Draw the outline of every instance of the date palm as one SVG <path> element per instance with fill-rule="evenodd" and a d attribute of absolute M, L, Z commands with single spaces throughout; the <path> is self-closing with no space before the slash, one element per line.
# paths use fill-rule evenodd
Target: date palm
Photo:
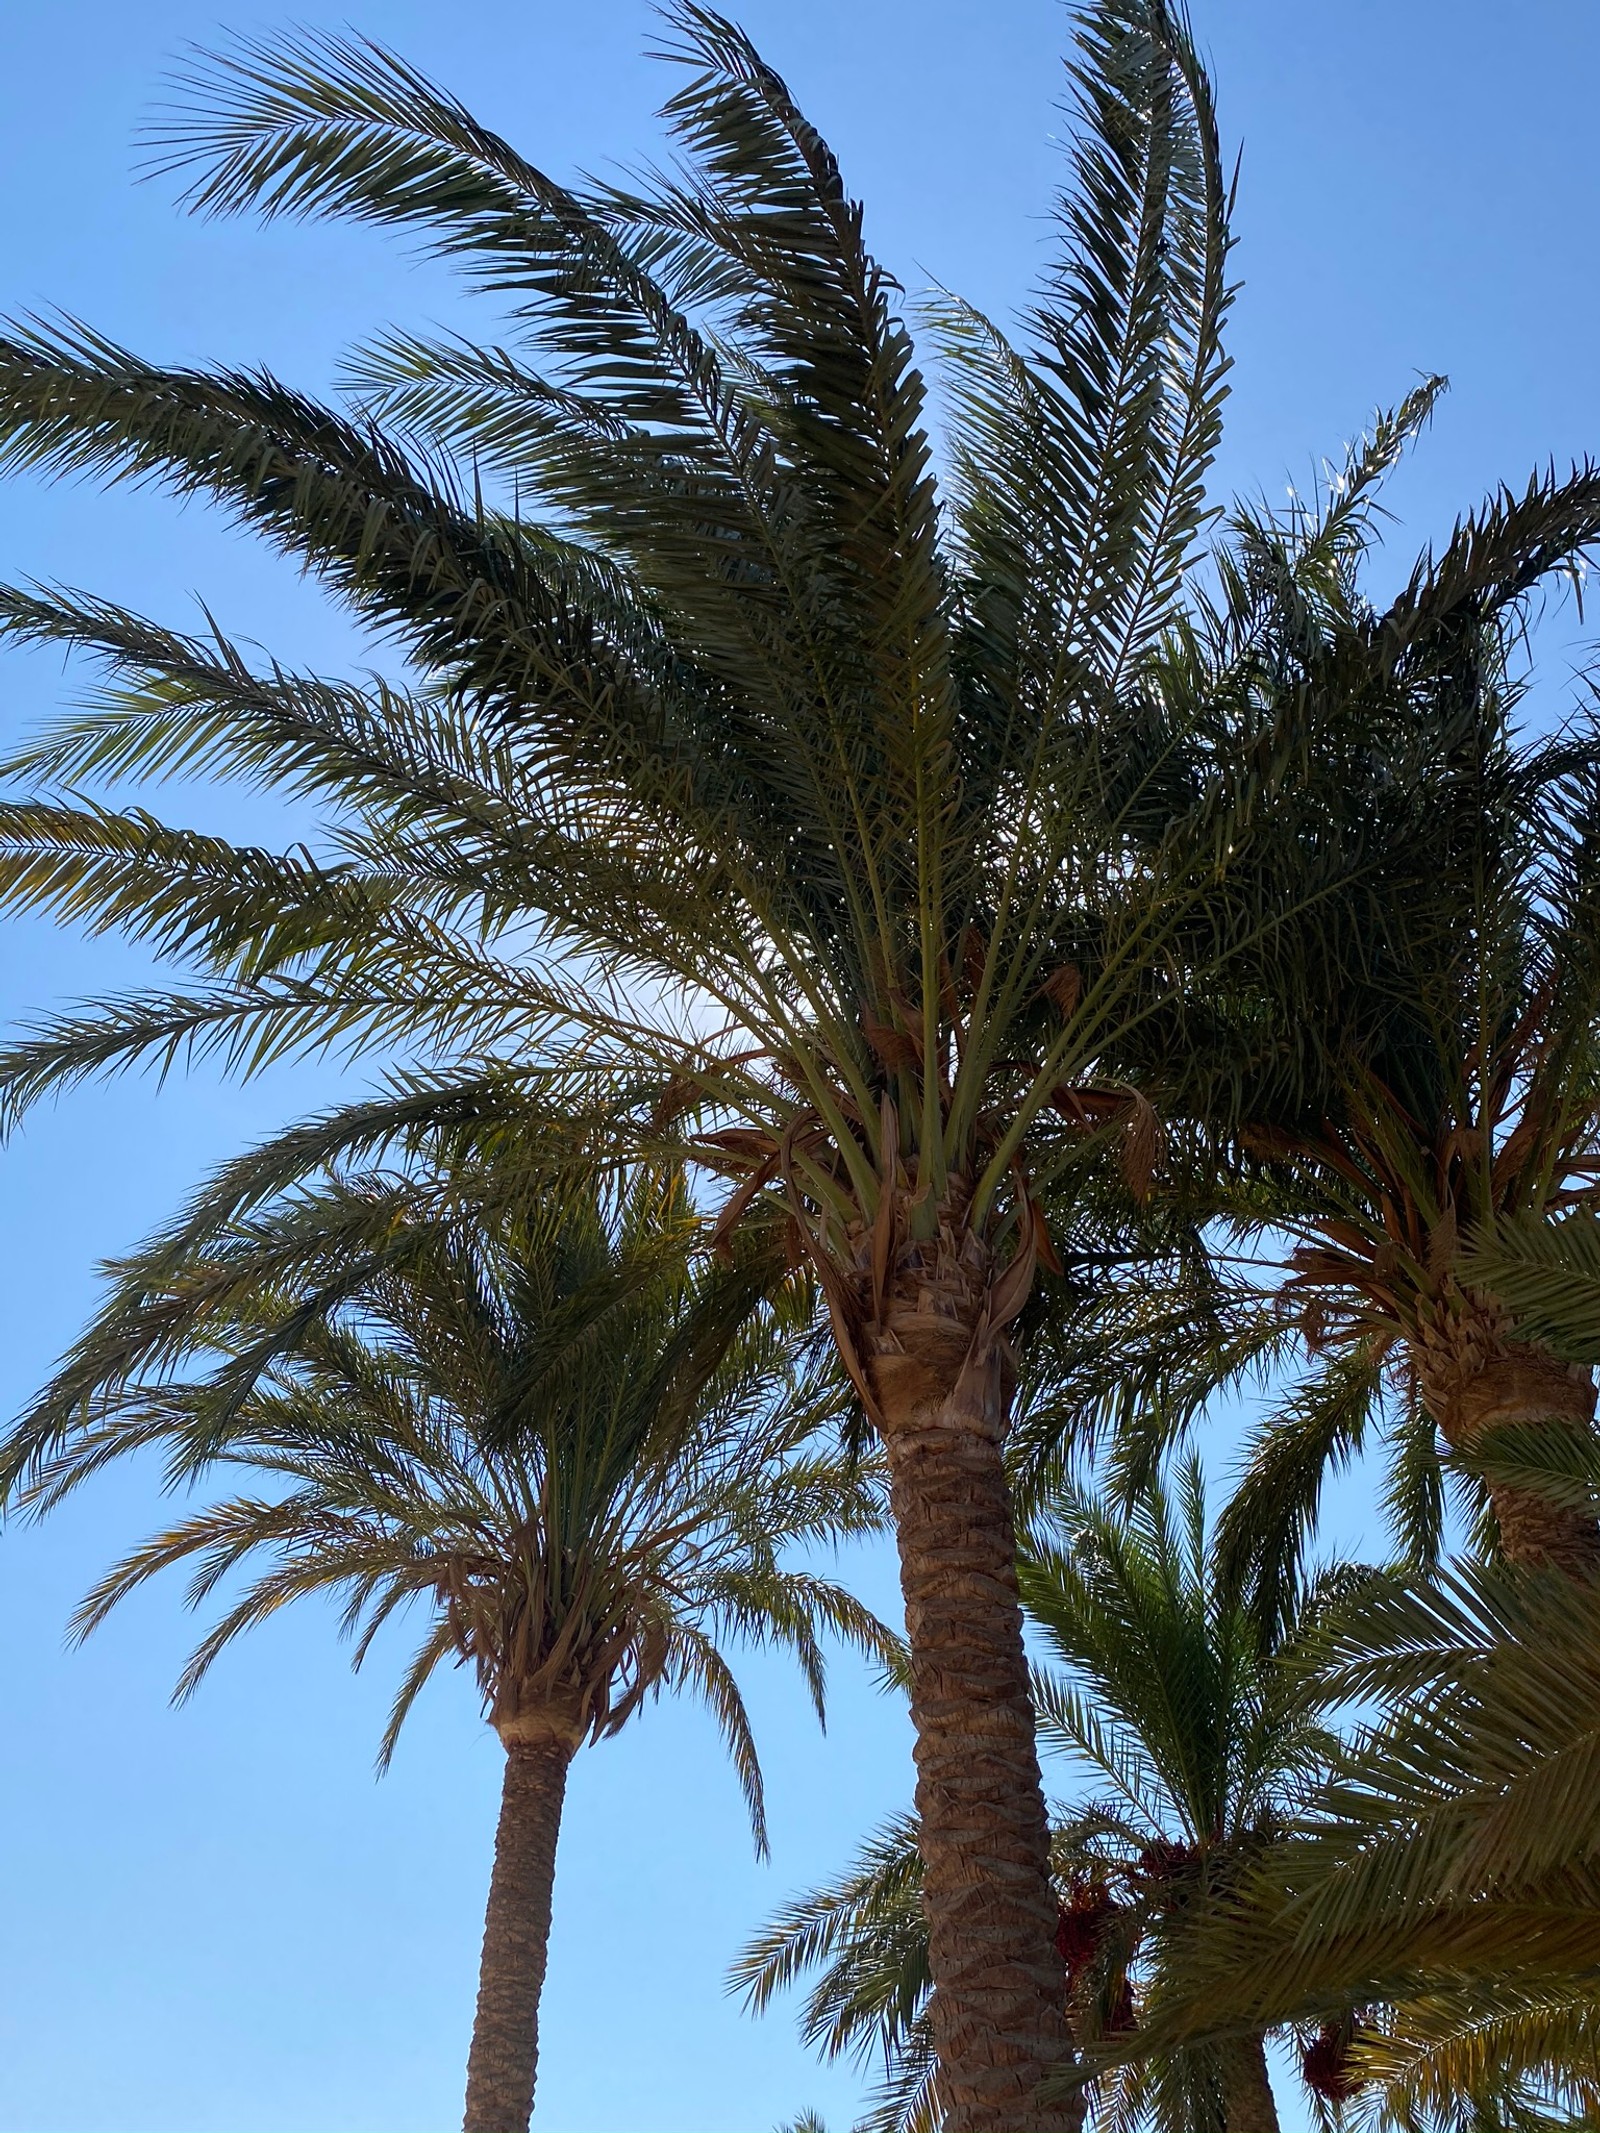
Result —
<path fill-rule="evenodd" d="M 693 0 L 669 12 L 682 79 L 666 109 L 681 161 L 630 185 L 562 185 L 398 60 L 366 44 L 313 37 L 239 46 L 199 68 L 164 140 L 202 210 L 341 215 L 410 230 L 500 301 L 505 346 L 391 335 L 357 358 L 346 401 L 322 405 L 262 374 L 160 368 L 81 330 L 19 329 L 0 339 L 0 451 L 10 462 L 148 481 L 217 500 L 404 649 L 417 683 L 354 687 L 259 665 L 221 637 L 186 637 L 78 594 L 4 592 L 0 619 L 15 637 L 81 645 L 111 662 L 109 696 L 11 764 L 39 792 L 0 822 L 5 898 L 126 930 L 189 965 L 193 982 L 56 1022 L 4 1062 L 6 1106 L 130 1058 L 212 1051 L 245 1068 L 295 1047 L 396 1042 L 430 1064 L 393 1095 L 306 1130 L 234 1174 L 206 1219 L 325 1151 L 380 1140 L 399 1119 L 545 1097 L 648 1145 L 670 1129 L 727 1185 L 726 1224 L 777 1211 L 822 1286 L 838 1352 L 886 1449 L 907 1609 L 935 2030 L 951 2133 L 1068 2123 L 1034 2093 L 1069 2050 L 1003 1458 L 1012 1371 L 1007 1336 L 1052 1245 L 1037 1200 L 1110 1136 L 1138 1189 L 1158 1152 L 1149 1102 L 1103 1065 L 1115 1035 L 1171 1006 L 1174 984 L 1262 924 L 1260 903 L 1217 893 L 1233 853 L 1275 824 L 1274 795 L 1305 753 L 1299 705 L 1218 722 L 1187 750 L 1164 710 L 1160 648 L 1196 545 L 1223 390 L 1228 206 L 1207 80 L 1169 0 L 1089 0 L 1070 79 L 1077 131 L 1053 264 L 1020 346 L 953 299 L 934 306 L 924 338 L 944 385 L 942 476 L 935 478 L 924 368 L 831 152 L 745 37 Z M 83 779 L 185 770 L 276 784 L 330 809 L 332 856 L 250 850 L 71 798 Z"/>
<path fill-rule="evenodd" d="M 1378 1714 L 1225 1910 L 1196 1911 L 1174 1942 L 1144 2038 L 1157 2049 L 1261 2024 L 1322 2021 L 1341 2040 L 1340 2080 L 1357 2121 L 1404 2130 L 1589 2123 L 1600 2104 L 1595 2023 L 1600 1996 L 1600 1889 L 1593 1773 L 1600 1750 L 1600 1615 L 1593 1584 L 1559 1572 L 1472 1566 L 1424 1583 L 1376 1576 L 1333 1615 L 1307 1653 L 1331 1692 L 1361 1700 Z"/>
<path fill-rule="evenodd" d="M 892 1660 L 896 1643 L 839 1585 L 788 1565 L 786 1551 L 880 1517 L 871 1480 L 849 1477 L 807 1442 L 838 1402 L 823 1379 L 796 1366 L 793 1330 L 776 1311 L 728 1323 L 716 1276 L 696 1275 L 686 1257 L 698 1230 L 681 1183 L 644 1174 L 611 1207 L 592 1189 L 533 1199 L 492 1165 L 467 1162 L 437 1171 L 323 1175 L 187 1257 L 161 1244 L 121 1266 L 111 1301 L 6 1447 L 24 1506 L 43 1512 L 112 1460 L 154 1447 L 175 1486 L 238 1482 L 135 1548 L 99 1581 L 74 1618 L 79 1635 L 158 1571 L 191 1563 L 193 1605 L 242 1574 L 179 1679 L 186 1697 L 230 1642 L 298 1598 L 341 1598 L 358 1666 L 392 1617 L 422 1618 L 423 1638 L 399 1688 L 379 1757 L 386 1765 L 413 1701 L 442 1663 L 469 1664 L 506 1760 L 465 2099 L 467 2133 L 518 2133 L 532 2110 L 557 1841 L 570 1766 L 580 1747 L 613 1734 L 663 1690 L 701 1696 L 719 1720 L 764 1848 L 761 1778 L 745 1708 L 724 1652 L 729 1639 L 790 1646 L 822 1711 L 824 1629 Z"/>
<path fill-rule="evenodd" d="M 1162 1197 L 1170 1237 L 1191 1236 L 1176 1257 L 1164 1242 L 1127 1280 L 1128 1331 L 1110 1333 L 1092 1288 L 1069 1294 L 1067 1323 L 1041 1326 L 1039 1345 L 1064 1363 L 1024 1415 L 1021 1431 L 1046 1475 L 1065 1446 L 1110 1430 L 1124 1474 L 1147 1474 L 1217 1389 L 1310 1348 L 1310 1367 L 1258 1435 L 1252 1469 L 1227 1511 L 1229 1554 L 1266 1609 L 1289 1610 L 1326 1473 L 1383 1435 L 1388 1455 L 1387 1502 L 1406 1556 L 1420 1567 L 1438 1560 L 1447 1464 L 1494 1518 L 1485 1533 L 1514 1559 L 1589 1568 L 1600 1558 L 1592 1505 L 1525 1486 L 1487 1448 L 1505 1429 L 1536 1419 L 1560 1440 L 1544 1462 L 1584 1461 L 1595 1403 L 1588 1367 L 1556 1355 L 1472 1242 L 1510 1219 L 1536 1225 L 1590 1199 L 1596 1178 L 1600 967 L 1595 963 L 1600 720 L 1585 702 L 1549 740 L 1520 729 L 1527 674 L 1519 654 L 1528 595 L 1547 575 L 1577 569 L 1594 534 L 1600 485 L 1591 467 L 1499 496 L 1417 564 L 1400 596 L 1381 609 L 1367 597 L 1382 480 L 1432 411 L 1443 381 L 1433 379 L 1374 425 L 1319 501 L 1278 516 L 1236 512 L 1211 597 L 1194 599 L 1169 634 L 1165 685 L 1212 715 L 1233 696 L 1320 701 L 1317 795 L 1298 832 L 1308 852 L 1363 823 L 1369 864 L 1351 869 L 1333 898 L 1284 897 L 1282 923 L 1240 946 L 1171 1026 L 1156 1015 L 1118 1034 L 1103 1061 L 1163 1095 L 1168 1135 Z M 1209 1271 L 1193 1244 L 1208 1227 L 1215 1250 Z"/>
<path fill-rule="evenodd" d="M 1245 1904 L 1229 1921 L 1202 1921 L 1198 1939 L 1168 1976 L 1167 2035 L 1272 2012 L 1322 2021 L 1337 2046 L 1336 2087 L 1367 2122 L 1403 2132 L 1589 2124 L 1600 2111 L 1600 1945 L 1596 1941 L 1592 1772 L 1600 1755 L 1600 1618 L 1591 1584 L 1463 1567 L 1427 1584 L 1375 1579 L 1319 1630 L 1308 1655 L 1334 1694 L 1377 1704 L 1381 1713 Z M 1581 1209 L 1558 1219 L 1530 1210 L 1464 1241 L 1462 1280 L 1499 1300 L 1546 1359 L 1578 1370 L 1600 1365 L 1600 1219 Z M 1477 1452 L 1489 1482 L 1581 1518 L 1600 1502 L 1600 1437 L 1550 1429 L 1541 1415 L 1498 1427 Z"/>
<path fill-rule="evenodd" d="M 1286 1021 L 1271 968 L 1220 1002 L 1213 1049 L 1196 1042 L 1196 1109 L 1237 1165 L 1221 1204 L 1281 1265 L 1280 1298 L 1313 1349 L 1336 1354 L 1347 1395 L 1359 1379 L 1376 1398 L 1388 1377 L 1406 1457 L 1425 1425 L 1468 1467 L 1488 1435 L 1533 1420 L 1576 1443 L 1593 1437 L 1596 1398 L 1591 1373 L 1552 1356 L 1465 1251 L 1505 1218 L 1538 1219 L 1593 1201 L 1600 1165 L 1600 721 L 1583 701 L 1553 737 L 1526 730 L 1525 601 L 1547 574 L 1576 568 L 1595 531 L 1593 470 L 1495 499 L 1381 611 L 1362 590 L 1372 543 L 1371 491 L 1433 400 L 1429 389 L 1377 432 L 1320 512 L 1240 520 L 1230 596 L 1212 617 L 1219 641 L 1247 645 L 1260 685 L 1391 700 L 1389 751 L 1351 750 L 1344 772 L 1351 805 L 1361 811 L 1391 809 L 1397 785 L 1413 795 L 1413 862 L 1401 882 L 1376 873 L 1318 912 L 1306 953 L 1331 953 L 1342 976 Z M 1600 1568 L 1600 1529 L 1588 1512 L 1501 1478 L 1487 1481 L 1499 1545 L 1513 1562 Z M 1327 1398 L 1293 1455 L 1302 1465 L 1349 1451 L 1366 1425 L 1361 1401 Z M 1284 1503 L 1302 1487 L 1280 1439 L 1266 1439 L 1264 1485 Z M 1197 1157 L 1199 1194 L 1219 1149 L 1215 1137 Z"/>
<path fill-rule="evenodd" d="M 1142 1995 L 1161 1974 L 1171 1922 L 1244 1880 L 1334 1754 L 1322 1683 L 1299 1659 L 1325 1590 L 1307 1597 L 1289 1629 L 1263 1635 L 1259 1617 L 1227 1574 L 1207 1525 L 1198 1468 L 1185 1463 L 1171 1489 L 1155 1480 L 1127 1516 L 1072 1495 L 1057 1504 L 1058 1533 L 1023 1550 L 1023 1600 L 1048 1658 L 1035 1685 L 1042 1737 L 1110 1789 L 1056 1813 L 1052 1853 L 1077 2034 L 1086 2045 L 1124 2039 L 1137 2016 L 1129 1978 Z M 756 2009 L 807 1973 L 818 1973 L 804 2003 L 802 2031 L 813 2046 L 884 2065 L 884 2081 L 867 2125 L 879 2133 L 929 2133 L 943 2123 L 927 2018 L 928 1956 L 913 1823 L 902 1818 L 875 1834 L 845 1877 L 792 1901 L 742 1955 L 734 1975 Z M 1192 2050 L 1180 2048 L 1100 2080 L 1091 2124 L 1104 2130 L 1145 2126 L 1167 2133 L 1274 2133 L 1278 2122 L 1264 2059 L 1264 2027 Z"/>

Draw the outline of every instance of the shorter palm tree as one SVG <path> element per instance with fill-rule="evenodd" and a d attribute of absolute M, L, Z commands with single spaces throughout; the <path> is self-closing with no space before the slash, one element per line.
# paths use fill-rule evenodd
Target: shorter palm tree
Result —
<path fill-rule="evenodd" d="M 1299 1647 L 1327 1592 L 1323 1585 L 1303 1595 L 1298 1618 L 1266 1629 L 1238 1584 L 1222 1576 L 1196 1464 L 1180 1465 L 1172 1486 L 1150 1482 L 1125 1519 L 1110 1506 L 1069 1493 L 1022 1552 L 1019 1577 L 1030 1619 L 1056 1663 L 1035 1676 L 1041 1739 L 1094 1771 L 1107 1790 L 1054 1817 L 1052 1856 L 1074 2031 L 1092 2066 L 1099 2051 L 1124 2046 L 1142 1999 L 1162 1970 L 1172 1922 L 1245 1878 L 1334 1753 L 1322 1683 L 1298 1661 Z M 933 2133 L 941 2121 L 926 2006 L 929 1983 L 914 1824 L 903 1816 L 876 1832 L 843 1878 L 793 1900 L 740 1956 L 733 1976 L 756 2009 L 807 1972 L 819 1972 L 801 2013 L 805 2039 L 828 2054 L 882 2060 L 886 2074 L 866 2124 L 880 2133 Z M 1274 2133 L 1278 2123 L 1266 2068 L 1264 2027 L 1104 2068 L 1090 2091 L 1097 2128 L 1148 2126 L 1165 2133 Z"/>
<path fill-rule="evenodd" d="M 142 1582 L 169 1565 L 193 1563 L 193 1604 L 246 1565 L 256 1572 L 201 1641 L 178 1684 L 187 1696 L 230 1641 L 298 1597 L 338 1594 L 359 1665 L 389 1618 L 416 1605 L 425 1631 L 399 1689 L 379 1756 L 387 1764 L 406 1713 L 441 1661 L 469 1662 L 506 1759 L 467 2085 L 468 2133 L 525 2129 L 532 2106 L 557 1839 L 570 1764 L 581 1745 L 614 1733 L 663 1687 L 697 1692 L 716 1713 L 764 1848 L 761 1778 L 746 1711 L 722 1648 L 728 1637 L 791 1647 L 822 1710 L 824 1629 L 892 1661 L 895 1640 L 837 1583 L 785 1565 L 790 1547 L 873 1524 L 882 1510 L 875 1484 L 807 1444 L 838 1403 L 830 1384 L 799 1362 L 793 1332 L 809 1314 L 731 1310 L 723 1274 L 694 1271 L 695 1217 L 679 1179 L 642 1176 L 609 1208 L 595 1188 L 533 1202 L 486 1163 L 465 1163 L 436 1175 L 323 1176 L 179 1264 L 157 1246 L 126 1265 L 108 1309 L 12 1439 L 9 1463 L 27 1505 L 43 1511 L 111 1458 L 157 1444 L 175 1484 L 242 1469 L 252 1480 L 136 1547 L 97 1584 L 74 1619 L 81 1636 Z"/>
<path fill-rule="evenodd" d="M 1308 1641 L 1305 1655 L 1331 1694 L 1361 1700 L 1380 1715 L 1343 1755 L 1286 1836 L 1263 1856 L 1226 1906 L 1197 1907 L 1170 1953 L 1141 2040 L 1160 2053 L 1252 2027 L 1321 2023 L 1334 2079 L 1325 2092 L 1352 2105 L 1363 2126 L 1470 2133 L 1596 2122 L 1600 2106 L 1600 1595 L 1558 1571 L 1459 1565 L 1429 1583 L 1373 1576 Z"/>

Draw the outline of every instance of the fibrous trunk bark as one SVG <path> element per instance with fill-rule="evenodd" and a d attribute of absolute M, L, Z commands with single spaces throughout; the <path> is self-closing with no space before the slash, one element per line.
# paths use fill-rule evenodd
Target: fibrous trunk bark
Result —
<path fill-rule="evenodd" d="M 1227 2133 L 1279 2133 L 1279 2121 L 1270 2082 L 1263 2039 L 1258 2036 L 1233 2039 L 1219 2047 L 1221 2082 Z"/>
<path fill-rule="evenodd" d="M 931 2013 L 945 2133 L 1074 2133 L 1083 2115 L 1075 2102 L 1038 2099 L 1040 2084 L 1072 2065 L 1064 1966 L 1054 1943 L 1057 1912 L 1016 1581 L 1014 1522 L 1002 1458 L 1009 1381 L 1001 1350 L 973 1344 L 971 1316 L 941 1319 L 926 1289 L 867 1332 L 865 1362 L 886 1444 L 909 1643 L 920 1843 L 933 1991 Z"/>
<path fill-rule="evenodd" d="M 556 1852 L 568 1770 L 576 1743 L 568 1732 L 512 1723 L 500 1729 L 506 1752 L 502 1796 L 482 1948 L 477 2006 L 468 2067 L 464 2133 L 526 2133 L 532 2111 L 538 2060 L 538 2010 L 546 1967 Z"/>
<path fill-rule="evenodd" d="M 1509 1319 L 1491 1299 L 1473 1297 L 1466 1307 L 1424 1331 L 1418 1343 L 1418 1376 L 1426 1408 L 1452 1450 L 1468 1455 L 1485 1436 L 1506 1426 L 1526 1424 L 1593 1437 L 1597 1394 L 1590 1372 L 1565 1365 L 1541 1347 L 1512 1338 Z M 1577 1576 L 1600 1573 L 1600 1526 L 1589 1512 L 1553 1502 L 1532 1488 L 1489 1479 L 1488 1487 L 1506 1560 L 1524 1567 L 1553 1567 Z"/>

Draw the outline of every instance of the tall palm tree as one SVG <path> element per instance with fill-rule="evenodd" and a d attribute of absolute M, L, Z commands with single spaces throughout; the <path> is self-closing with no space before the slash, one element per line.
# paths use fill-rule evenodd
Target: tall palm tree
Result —
<path fill-rule="evenodd" d="M 1058 1536 L 1024 1549 L 1020 1577 L 1026 1607 L 1050 1659 L 1035 1683 L 1042 1735 L 1110 1789 L 1056 1814 L 1052 1852 L 1076 2033 L 1087 2046 L 1124 2039 L 1137 2021 L 1137 2001 L 1160 1975 L 1173 1921 L 1240 1884 L 1304 1800 L 1334 1753 L 1324 1683 L 1300 1661 L 1304 1640 L 1328 1591 L 1305 1597 L 1299 1621 L 1265 1633 L 1244 1592 L 1227 1577 L 1207 1525 L 1198 1466 L 1184 1462 L 1171 1489 L 1155 1479 L 1128 1514 L 1078 1496 L 1060 1501 Z M 886 2076 L 867 2125 L 881 2133 L 931 2133 L 944 2122 L 927 2018 L 928 1954 L 913 1823 L 902 1818 L 875 1834 L 845 1877 L 792 1901 L 741 1956 L 734 1975 L 756 2009 L 807 1972 L 818 1972 L 801 2016 L 806 2039 L 827 2052 L 881 2060 Z M 1093 2125 L 1174 2133 L 1276 2133 L 1278 2121 L 1264 2059 L 1265 2025 L 1198 2048 L 1175 2050 L 1099 2081 Z"/>
<path fill-rule="evenodd" d="M 1305 1485 L 1290 1472 L 1351 1448 L 1387 1375 L 1403 1418 L 1414 1391 L 1422 1423 L 1467 1467 L 1487 1435 L 1532 1420 L 1576 1443 L 1593 1437 L 1596 1395 L 1591 1373 L 1554 1356 L 1466 1253 L 1474 1238 L 1509 1217 L 1531 1219 L 1591 1203 L 1600 1185 L 1600 718 L 1585 700 L 1550 738 L 1526 730 L 1525 600 L 1547 574 L 1570 568 L 1594 535 L 1592 469 L 1564 487 L 1538 479 L 1523 498 L 1504 493 L 1380 611 L 1362 589 L 1373 540 L 1371 491 L 1433 399 L 1429 390 L 1378 432 L 1319 512 L 1239 519 L 1232 576 L 1211 620 L 1216 643 L 1245 645 L 1258 686 L 1391 700 L 1391 751 L 1350 750 L 1344 772 L 1351 806 L 1383 811 L 1399 783 L 1412 791 L 1414 856 L 1401 893 L 1378 871 L 1317 911 L 1315 953 L 1332 953 L 1340 978 L 1285 1017 L 1275 967 L 1232 963 L 1210 1046 L 1196 1035 L 1193 1112 L 1211 1128 L 1196 1156 L 1196 1192 L 1203 1199 L 1219 1156 L 1232 1175 L 1219 1201 L 1286 1276 L 1278 1293 L 1313 1349 L 1336 1354 L 1342 1377 L 1287 1459 L 1281 1437 L 1267 1439 L 1265 1487 L 1281 1506 Z M 1491 1475 L 1487 1491 L 1500 1547 L 1513 1562 L 1600 1569 L 1600 1531 L 1591 1512 Z M 1417 1447 L 1417 1423 L 1401 1420 L 1401 1440 Z M 1302 953 L 1280 932 L 1273 957 Z"/>
<path fill-rule="evenodd" d="M 786 1550 L 881 1518 L 873 1483 L 807 1445 L 837 1402 L 825 1380 L 796 1367 L 793 1332 L 771 1311 L 728 1332 L 715 1277 L 695 1276 L 684 1256 L 698 1231 L 681 1182 L 645 1174 L 611 1207 L 592 1189 L 533 1204 L 493 1167 L 469 1162 L 428 1174 L 334 1174 L 309 1182 L 197 1255 L 158 1247 L 124 1264 L 108 1308 L 6 1447 L 25 1506 L 44 1511 L 113 1459 L 156 1446 L 174 1485 L 243 1475 L 240 1492 L 215 1497 L 131 1551 L 90 1591 L 74 1621 L 81 1635 L 151 1575 L 190 1562 L 194 1605 L 241 1570 L 252 1574 L 199 1644 L 178 1684 L 189 1695 L 228 1643 L 296 1598 L 338 1595 L 359 1665 L 392 1616 L 421 1613 L 424 1635 L 397 1694 L 379 1757 L 386 1765 L 411 1704 L 442 1662 L 469 1663 L 506 1760 L 465 2100 L 467 2133 L 517 2133 L 532 2111 L 558 1831 L 571 1763 L 583 1744 L 613 1734 L 664 1688 L 700 1695 L 718 1717 L 764 1849 L 761 1779 L 745 1708 L 723 1651 L 729 1637 L 791 1647 L 822 1710 L 824 1627 L 891 1661 L 898 1647 L 868 1612 L 832 1581 L 787 1565 Z"/>
<path fill-rule="evenodd" d="M 1213 949 L 1258 918 L 1213 896 L 1220 869 L 1302 759 L 1297 711 L 1207 735 L 1197 764 L 1174 745 L 1154 686 L 1155 656 L 1195 548 L 1223 393 L 1228 203 L 1207 79 L 1170 0 L 1088 0 L 1069 83 L 1078 128 L 1054 260 L 1020 346 L 953 299 L 935 305 L 925 335 L 944 376 L 943 481 L 935 480 L 924 370 L 833 155 L 746 37 L 694 0 L 669 13 L 681 80 L 667 107 L 681 162 L 627 186 L 562 185 L 385 51 L 317 36 L 238 46 L 199 68 L 164 144 L 204 210 L 343 215 L 408 229 L 501 301 L 505 347 L 389 335 L 355 361 L 352 404 L 324 406 L 260 373 L 162 369 L 79 329 L 16 329 L 0 340 L 0 453 L 12 463 L 105 473 L 216 499 L 405 649 L 418 686 L 336 684 L 255 664 L 220 637 L 188 638 L 79 594 L 5 591 L 0 612 L 15 637 L 85 645 L 114 668 L 111 697 L 12 762 L 41 794 L 4 814 L 5 898 L 121 927 L 189 964 L 194 982 L 57 1022 L 5 1061 L 6 1106 L 133 1057 L 213 1051 L 245 1067 L 299 1046 L 395 1040 L 447 1065 L 258 1159 L 226 1192 L 259 1192 L 317 1146 L 369 1144 L 418 1109 L 588 1094 L 597 1119 L 657 1139 L 670 1125 L 730 1187 L 726 1220 L 777 1210 L 822 1285 L 839 1354 L 886 1449 L 907 1609 L 934 2012 L 951 2133 L 1069 2122 L 1034 2093 L 1069 2050 L 1004 1467 L 1014 1322 L 1051 1243 L 1035 1193 L 1110 1136 L 1139 1188 L 1158 1154 L 1149 1102 L 1099 1065 L 1114 1032 L 1165 1005 L 1190 952 L 1174 934 L 1202 904 Z M 84 776 L 185 769 L 278 783 L 334 810 L 334 857 L 247 850 L 63 794 Z"/>

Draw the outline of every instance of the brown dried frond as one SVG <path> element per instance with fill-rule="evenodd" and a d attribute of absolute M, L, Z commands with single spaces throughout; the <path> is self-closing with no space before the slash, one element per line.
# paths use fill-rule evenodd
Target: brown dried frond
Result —
<path fill-rule="evenodd" d="M 1028 1202 L 1028 1216 L 1031 1224 L 1035 1249 L 1039 1263 L 1054 1276 L 1061 1277 L 1064 1273 L 1064 1265 L 1054 1245 L 1046 1218 L 1038 1203 L 1030 1198 Z"/>
<path fill-rule="evenodd" d="M 1143 1201 L 1149 1197 L 1153 1189 L 1156 1168 L 1164 1145 L 1164 1135 L 1158 1118 L 1147 1098 L 1137 1091 L 1131 1091 L 1127 1098 L 1130 1114 L 1122 1149 L 1121 1165 L 1125 1181 L 1136 1199 Z"/>
<path fill-rule="evenodd" d="M 884 1066 L 891 1072 L 914 1068 L 920 1063 L 922 1047 L 920 1041 L 904 1030 L 881 1022 L 865 1014 L 862 1018 L 862 1029 L 867 1042 Z"/>
<path fill-rule="evenodd" d="M 693 1145 L 697 1152 L 714 1151 L 732 1159 L 728 1167 L 739 1169 L 762 1163 L 777 1155 L 779 1145 L 774 1135 L 762 1129 L 746 1127 L 730 1127 L 697 1137 Z"/>
<path fill-rule="evenodd" d="M 699 1085 L 694 1079 L 684 1076 L 677 1076 L 666 1081 L 650 1110 L 650 1122 L 653 1129 L 662 1130 L 672 1125 L 693 1109 L 701 1093 Z"/>
<path fill-rule="evenodd" d="M 958 950 L 961 975 L 969 993 L 975 993 L 981 982 L 988 952 L 988 939 L 976 924 L 969 923 L 962 931 Z"/>
<path fill-rule="evenodd" d="M 1067 963 L 1051 973 L 1041 984 L 1040 993 L 1057 1007 L 1064 1021 L 1070 1021 L 1081 1001 L 1083 990 L 1082 973 L 1075 963 Z"/>
<path fill-rule="evenodd" d="M 1267 1124 L 1254 1123 L 1244 1126 L 1237 1137 L 1245 1152 L 1265 1160 L 1286 1160 L 1302 1151 L 1294 1136 L 1281 1128 Z"/>

